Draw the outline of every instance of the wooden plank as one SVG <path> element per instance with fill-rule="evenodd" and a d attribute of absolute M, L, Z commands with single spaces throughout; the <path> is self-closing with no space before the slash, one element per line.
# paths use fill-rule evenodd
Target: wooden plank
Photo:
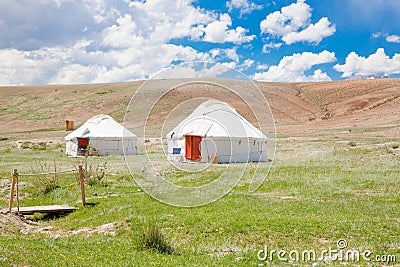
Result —
<path fill-rule="evenodd" d="M 33 214 L 37 212 L 44 213 L 66 213 L 75 211 L 76 209 L 75 207 L 71 207 L 67 205 L 50 205 L 48 206 L 38 206 L 22 207 L 21 206 L 19 210 L 20 214 L 27 215 Z M 18 212 L 16 208 L 13 208 L 11 211 L 15 213 Z"/>

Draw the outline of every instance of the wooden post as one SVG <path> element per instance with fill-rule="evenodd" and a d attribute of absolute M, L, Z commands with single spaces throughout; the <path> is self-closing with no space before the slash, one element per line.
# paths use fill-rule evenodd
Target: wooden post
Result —
<path fill-rule="evenodd" d="M 17 207 L 17 213 L 19 217 L 20 215 L 20 208 L 19 193 L 19 176 L 15 171 L 16 177 L 16 191 Z"/>
<path fill-rule="evenodd" d="M 12 175 L 12 181 L 10 193 L 9 209 L 9 213 L 11 213 L 12 207 L 14 196 L 14 190 L 17 179 L 18 173 L 17 174 L 17 169 L 14 169 Z"/>
<path fill-rule="evenodd" d="M 79 178 L 81 193 L 82 200 L 82 204 L 84 207 L 86 203 L 85 196 L 84 179 L 84 174 L 83 170 L 82 165 L 79 165 Z"/>

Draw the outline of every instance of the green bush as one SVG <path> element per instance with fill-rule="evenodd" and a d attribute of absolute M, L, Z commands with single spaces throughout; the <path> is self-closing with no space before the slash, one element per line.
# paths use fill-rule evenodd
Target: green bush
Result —
<path fill-rule="evenodd" d="M 41 145 L 33 145 L 32 148 L 34 150 L 46 150 L 47 148 L 47 146 L 43 145 L 45 146 Z"/>
<path fill-rule="evenodd" d="M 52 166 L 48 163 L 37 160 L 34 169 L 32 166 L 32 169 L 34 173 L 38 173 L 37 180 L 41 188 L 41 192 L 43 196 L 49 193 L 58 187 L 58 180 L 57 175 L 53 174 L 45 174 L 43 173 L 48 173 L 55 170 L 50 169 Z M 54 167 L 56 165 L 55 161 L 54 163 Z"/>
<path fill-rule="evenodd" d="M 22 143 L 21 148 L 23 149 L 27 149 L 31 148 L 31 143 L 27 142 L 23 142 L 25 143 Z"/>
<path fill-rule="evenodd" d="M 146 222 L 148 223 L 145 223 L 140 231 L 139 236 L 139 240 L 140 244 L 143 248 L 147 248 L 154 249 L 161 253 L 171 254 L 174 253 L 174 250 L 166 238 L 161 231 L 161 229 L 157 223 L 155 222 L 150 222 L 152 223 Z"/>
<path fill-rule="evenodd" d="M 85 174 L 85 180 L 88 185 L 92 186 L 97 184 L 101 184 L 105 176 L 107 167 L 107 161 L 102 162 L 102 163 L 91 161 L 90 162 L 85 164 L 87 166 Z"/>
<path fill-rule="evenodd" d="M 356 147 L 356 143 L 352 141 L 351 141 L 347 144 L 351 147 Z"/>

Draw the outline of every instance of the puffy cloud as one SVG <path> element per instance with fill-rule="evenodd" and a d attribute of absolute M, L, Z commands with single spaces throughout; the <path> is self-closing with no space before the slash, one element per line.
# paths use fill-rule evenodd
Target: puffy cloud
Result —
<path fill-rule="evenodd" d="M 261 21 L 260 25 L 261 33 L 268 33 L 274 36 L 281 37 L 284 42 L 289 45 L 296 42 L 308 42 L 318 44 L 324 38 L 332 35 L 336 30 L 334 24 L 333 26 L 326 17 L 321 18 L 315 25 L 310 22 L 312 8 L 309 5 L 305 3 L 305 0 L 299 0 L 295 3 L 284 7 L 279 11 L 276 11 L 267 15 L 265 19 Z"/>
<path fill-rule="evenodd" d="M 122 10 L 124 3 L 115 2 L 111 4 L 106 0 L 88 0 L 82 1 L 60 0 L 32 1 L 28 0 L 2 0 L 0 3 L 0 48 L 13 48 L 21 50 L 34 50 L 46 46 L 71 45 L 77 41 L 102 29 L 122 14 L 117 10 Z"/>
<path fill-rule="evenodd" d="M 250 13 L 255 10 L 259 10 L 262 9 L 262 6 L 248 1 L 246 0 L 232 0 L 226 2 L 226 7 L 227 7 L 229 12 L 231 12 L 235 9 L 239 9 L 240 11 L 240 15 Z"/>
<path fill-rule="evenodd" d="M 135 19 L 138 29 L 148 29 L 147 34 L 141 33 L 144 37 L 163 42 L 176 38 L 189 37 L 194 40 L 201 40 L 213 43 L 220 43 L 231 42 L 237 44 L 248 42 L 254 39 L 254 35 L 249 36 L 245 34 L 249 31 L 239 26 L 235 29 L 229 29 L 232 24 L 231 17 L 227 14 L 220 14 L 219 16 L 211 12 L 191 5 L 192 0 L 178 0 L 174 1 L 166 0 L 150 0 L 142 2 L 132 2 L 128 5 L 133 9 L 132 13 L 138 15 Z"/>
<path fill-rule="evenodd" d="M 219 63 L 208 63 L 197 62 L 193 63 L 183 64 L 171 68 L 165 69 L 153 77 L 157 79 L 168 78 L 206 78 L 204 77 L 211 78 L 232 78 L 238 73 L 234 70 L 236 67 L 236 62 L 225 63 L 227 62 Z"/>
<path fill-rule="evenodd" d="M 386 37 L 385 38 L 385 39 L 387 42 L 396 43 L 400 43 L 400 36 L 398 35 L 389 35 L 388 33 L 376 32 L 377 33 L 373 33 L 371 37 L 374 38 Z"/>
<path fill-rule="evenodd" d="M 257 70 L 266 70 L 270 67 L 266 64 L 264 64 L 258 63 L 256 67 Z"/>
<path fill-rule="evenodd" d="M 276 11 L 266 16 L 266 18 L 260 23 L 261 33 L 269 33 L 274 35 L 283 36 L 291 32 L 296 31 L 303 26 L 308 24 L 311 16 L 311 7 L 302 0 L 297 0 L 299 1 L 288 6 L 282 7 L 281 11 Z"/>
<path fill-rule="evenodd" d="M 214 55 L 210 52 L 201 52 L 187 45 L 174 44 L 171 40 L 182 38 L 212 42 L 229 42 L 238 44 L 251 41 L 255 36 L 246 36 L 247 30 L 241 27 L 231 29 L 232 21 L 228 14 L 219 14 L 193 6 L 191 0 L 150 0 L 137 2 L 127 1 L 89 0 L 81 1 L 59 0 L 33 1 L 24 0 L 18 1 L 5 0 L 0 3 L 0 35 L 5 37 L 0 39 L 0 85 L 46 83 L 85 83 L 121 81 L 143 79 L 146 75 L 154 73 L 176 61 L 188 61 L 211 60 Z M 217 60 L 228 60 L 231 67 L 240 61 L 235 49 L 225 49 Z"/>
<path fill-rule="evenodd" d="M 400 43 L 400 36 L 398 35 L 390 35 L 386 36 L 386 41 L 389 42 L 396 43 Z"/>
<path fill-rule="evenodd" d="M 305 72 L 311 69 L 313 66 L 336 61 L 335 54 L 331 52 L 325 50 L 317 54 L 309 52 L 304 52 L 300 54 L 296 53 L 291 56 L 286 56 L 282 58 L 278 65 L 274 66 L 270 66 L 266 72 L 254 73 L 253 79 L 257 80 L 274 81 L 302 82 L 307 81 L 327 81 L 331 79 L 326 72 L 325 74 L 322 70 L 318 69 L 314 71 L 313 75 L 306 75 Z"/>
<path fill-rule="evenodd" d="M 245 69 L 251 67 L 255 62 L 256 61 L 249 59 L 245 59 L 247 60 L 244 60 L 241 66 Z"/>
<path fill-rule="evenodd" d="M 282 43 L 267 43 L 263 45 L 262 49 L 262 53 L 268 53 L 272 50 L 270 49 L 279 49 L 282 45 Z"/>
<path fill-rule="evenodd" d="M 387 56 L 383 48 L 378 48 L 376 52 L 372 54 L 367 57 L 363 57 L 354 52 L 349 53 L 343 65 L 338 64 L 334 66 L 334 69 L 339 72 L 343 72 L 342 77 L 350 77 L 354 74 L 360 74 L 367 75 L 369 74 L 384 75 L 388 76 L 394 74 L 400 74 L 400 54 L 396 54 L 391 58 Z"/>
<path fill-rule="evenodd" d="M 205 35 L 203 40 L 208 42 L 215 43 L 220 43 L 231 42 L 237 44 L 245 43 L 252 41 L 255 37 L 255 35 L 246 35 L 248 30 L 244 29 L 245 28 L 239 26 L 235 29 L 228 29 L 232 24 L 231 17 L 227 14 L 221 14 L 219 20 L 214 21 L 207 25 L 204 30 Z"/>
<path fill-rule="evenodd" d="M 283 36 L 282 40 L 289 45 L 296 42 L 311 42 L 317 44 L 321 42 L 323 38 L 330 36 L 335 32 L 335 28 L 329 21 L 327 17 L 323 17 L 315 24 L 311 24 L 305 29 L 299 32 L 291 32 Z"/>
<path fill-rule="evenodd" d="M 174 1 L 166 0 L 149 0 L 140 2 L 134 1 L 129 3 L 137 28 L 140 29 L 137 33 L 148 39 L 163 42 L 176 38 L 190 37 L 195 40 L 198 40 L 204 33 L 204 26 L 218 19 L 217 16 L 211 12 L 191 5 L 192 0 L 178 0 Z"/>
<path fill-rule="evenodd" d="M 118 25 L 113 25 L 105 29 L 104 29 L 103 33 L 102 40 L 101 39 L 102 44 L 116 48 L 128 48 L 133 46 L 138 43 L 143 43 L 144 39 L 142 36 L 136 34 L 137 29 L 136 24 L 132 19 L 130 14 L 125 14 L 124 16 L 117 19 L 116 21 Z"/>
<path fill-rule="evenodd" d="M 236 51 L 238 50 L 235 48 L 230 48 L 224 49 L 216 48 L 211 50 L 210 49 L 210 54 L 213 60 L 217 60 L 226 59 L 232 60 L 235 62 L 239 62 L 239 57 Z"/>

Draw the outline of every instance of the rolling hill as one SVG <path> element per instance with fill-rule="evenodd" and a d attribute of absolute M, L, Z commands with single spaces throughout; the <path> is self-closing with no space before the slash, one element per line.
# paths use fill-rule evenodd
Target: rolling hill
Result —
<path fill-rule="evenodd" d="M 377 79 L 375 80 L 361 80 L 309 83 L 273 83 L 257 82 L 258 86 L 267 100 L 274 116 L 278 134 L 292 134 L 325 131 L 329 129 L 343 129 L 347 128 L 378 129 L 380 134 L 391 136 L 400 136 L 400 79 Z M 102 113 L 112 115 L 117 121 L 122 121 L 128 104 L 133 94 L 143 82 L 139 81 L 119 83 L 78 85 L 44 85 L 0 87 L 0 135 L 10 135 L 18 133 L 63 131 L 66 119 L 74 120 L 76 127 L 94 115 Z M 183 88 L 174 89 L 162 99 L 163 104 L 161 109 L 154 109 L 149 119 L 158 122 L 167 116 L 177 102 L 194 97 L 213 97 L 229 103 L 233 106 L 245 117 L 254 122 L 254 118 L 249 108 L 236 96 L 209 86 L 202 88 L 195 84 L 190 84 Z M 163 86 L 162 80 L 159 86 Z"/>

